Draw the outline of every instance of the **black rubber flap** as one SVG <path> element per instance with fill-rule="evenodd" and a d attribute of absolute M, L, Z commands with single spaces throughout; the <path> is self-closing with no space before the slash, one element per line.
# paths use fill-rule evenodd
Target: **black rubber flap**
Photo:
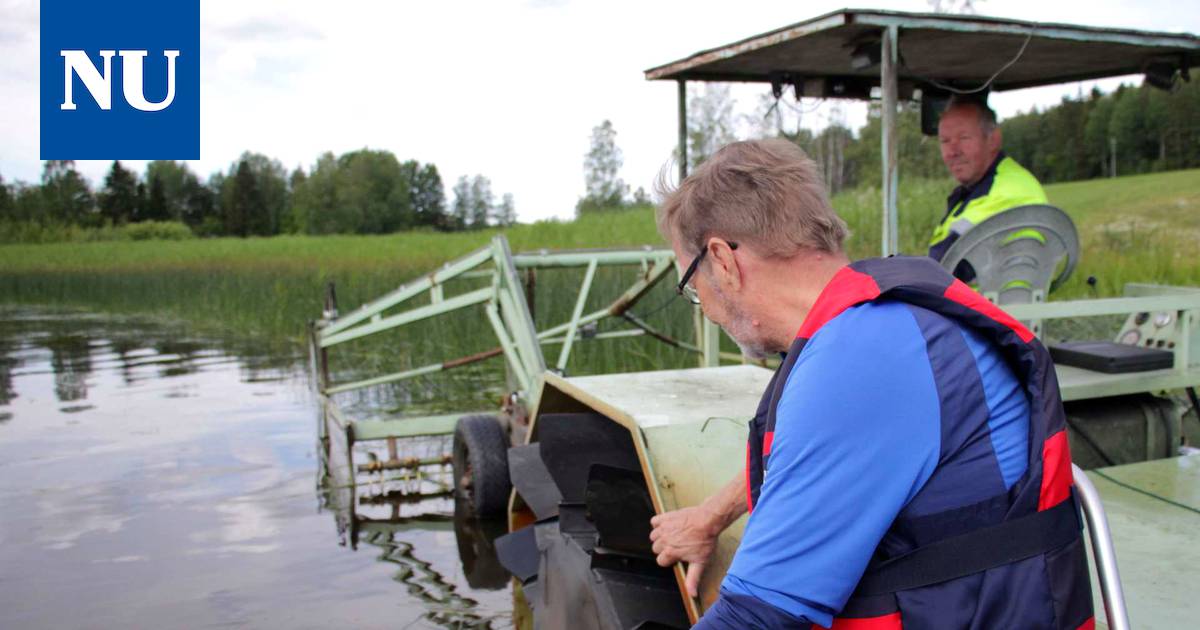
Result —
<path fill-rule="evenodd" d="M 581 545 L 589 552 L 594 545 L 594 541 L 597 530 L 588 515 L 587 505 L 581 504 L 562 503 L 559 507 L 559 528 L 562 534 L 585 538 L 590 542 L 580 541 Z"/>
<path fill-rule="evenodd" d="M 603 464 L 594 464 L 590 469 L 585 494 L 585 501 L 588 513 L 599 535 L 598 544 L 607 549 L 638 555 L 654 556 L 649 538 L 651 530 L 650 519 L 656 514 L 641 471 L 610 466 Z"/>
<path fill-rule="evenodd" d="M 600 569 L 593 571 L 597 579 L 598 599 L 604 603 L 610 602 L 620 628 L 688 628 L 689 622 L 676 582 L 669 570 L 663 570 L 662 578 Z"/>
<path fill-rule="evenodd" d="M 628 430 L 603 415 L 592 413 L 575 413 L 571 414 L 548 414 L 540 416 L 537 421 L 538 440 L 542 460 L 559 489 L 564 503 L 584 503 L 589 471 L 593 465 L 599 464 L 632 470 L 640 470 L 640 465 Z"/>
<path fill-rule="evenodd" d="M 562 495 L 541 458 L 541 451 L 537 443 L 509 448 L 508 455 L 509 476 L 518 493 L 535 514 L 536 518 L 540 520 L 557 515 L 558 505 L 562 500 Z"/>
<path fill-rule="evenodd" d="M 497 558 L 502 566 L 524 583 L 537 576 L 540 556 L 535 534 L 535 526 L 529 526 L 500 537 L 494 541 Z"/>
<path fill-rule="evenodd" d="M 595 586 L 590 567 L 590 556 L 572 537 L 560 534 L 547 527 L 538 534 L 544 556 L 543 571 L 541 579 L 543 586 L 543 601 L 535 610 L 535 627 L 545 629 L 596 630 L 608 630 L 609 626 L 602 623 L 600 611 L 597 607 Z"/>
<path fill-rule="evenodd" d="M 1053 360 L 1056 364 L 1071 366 L 1106 373 L 1129 373 L 1171 368 L 1174 363 L 1174 355 L 1170 351 L 1104 341 L 1085 341 L 1054 344 L 1048 348 Z"/>

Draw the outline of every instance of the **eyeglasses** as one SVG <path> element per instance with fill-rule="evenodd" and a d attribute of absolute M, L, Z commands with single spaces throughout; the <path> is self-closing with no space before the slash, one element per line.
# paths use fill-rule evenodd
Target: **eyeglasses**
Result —
<path fill-rule="evenodd" d="M 707 253 L 707 247 L 702 247 L 699 255 L 695 257 L 682 276 L 677 288 L 677 294 L 682 296 L 694 305 L 700 305 L 700 300 L 695 288 L 688 283 L 697 270 L 700 263 Z M 737 243 L 726 241 L 732 251 L 738 248 Z"/>

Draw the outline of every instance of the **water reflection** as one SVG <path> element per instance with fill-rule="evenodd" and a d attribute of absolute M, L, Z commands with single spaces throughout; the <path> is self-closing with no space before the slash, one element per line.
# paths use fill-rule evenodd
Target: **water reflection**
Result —
<path fill-rule="evenodd" d="M 54 374 L 55 394 L 60 402 L 69 402 L 85 399 L 87 395 L 87 378 L 92 370 L 89 339 L 79 334 L 52 334 L 42 345 L 51 352 L 50 364 Z"/>
<path fill-rule="evenodd" d="M 304 354 L 300 347 L 269 341 L 198 334 L 177 323 L 75 312 L 0 307 L 0 523 L 0 627 L 335 627 L 511 627 L 511 598 L 505 577 L 481 562 L 493 533 L 454 519 L 454 502 L 446 496 L 416 497 L 404 480 L 372 479 L 365 485 L 314 492 L 314 470 L 318 467 Z"/>
<path fill-rule="evenodd" d="M 507 597 L 510 576 L 497 560 L 493 540 L 508 531 L 502 521 L 480 521 L 471 517 L 463 505 L 452 497 L 449 464 L 434 464 L 395 470 L 379 465 L 383 462 L 433 460 L 450 448 L 450 436 L 421 436 L 389 444 L 369 442 L 357 445 L 353 453 L 344 453 L 335 447 L 320 469 L 319 479 L 324 481 L 323 507 L 334 515 L 341 543 L 357 551 L 362 543 L 380 549 L 379 561 L 399 566 L 392 579 L 405 584 L 410 595 L 424 602 L 428 610 L 421 620 L 448 628 L 497 628 L 512 625 L 510 614 L 489 614 L 477 597 L 486 591 L 503 591 Z M 453 533 L 459 564 L 454 572 L 462 577 L 456 584 L 429 564 L 425 552 L 407 540 L 414 529 Z"/>
<path fill-rule="evenodd" d="M 13 356 L 14 344 L 5 338 L 0 338 L 0 406 L 8 406 L 17 395 L 13 386 L 12 371 L 20 365 L 19 359 Z M 7 412 L 0 413 L 0 422 L 7 420 Z"/>

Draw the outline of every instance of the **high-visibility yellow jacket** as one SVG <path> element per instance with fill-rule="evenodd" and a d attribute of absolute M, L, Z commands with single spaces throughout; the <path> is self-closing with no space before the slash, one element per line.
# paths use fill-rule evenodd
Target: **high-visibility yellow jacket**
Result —
<path fill-rule="evenodd" d="M 936 260 L 941 260 L 954 242 L 974 226 L 1006 209 L 1033 204 L 1047 204 L 1047 198 L 1041 185 L 1031 173 L 1001 151 L 982 178 L 973 185 L 956 187 L 948 198 L 946 214 L 931 238 L 929 255 Z"/>

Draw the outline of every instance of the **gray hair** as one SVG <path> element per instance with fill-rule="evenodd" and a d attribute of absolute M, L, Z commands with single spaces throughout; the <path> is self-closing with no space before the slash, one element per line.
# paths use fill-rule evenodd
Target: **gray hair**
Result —
<path fill-rule="evenodd" d="M 672 191 L 660 182 L 658 193 L 664 197 L 656 216 L 659 232 L 670 241 L 677 241 L 685 248 L 702 247 L 708 237 L 717 236 L 748 245 L 765 256 L 789 258 L 803 250 L 840 253 L 848 233 L 847 224 L 833 210 L 817 166 L 797 145 L 782 139 L 766 139 L 731 143 L 721 148 Z"/>
<path fill-rule="evenodd" d="M 952 110 L 958 108 L 969 108 L 975 111 L 979 120 L 979 124 L 981 129 L 985 135 L 990 135 L 998 126 L 996 113 L 981 99 L 968 96 L 958 95 L 954 95 L 948 101 L 942 113 L 943 115 Z"/>

